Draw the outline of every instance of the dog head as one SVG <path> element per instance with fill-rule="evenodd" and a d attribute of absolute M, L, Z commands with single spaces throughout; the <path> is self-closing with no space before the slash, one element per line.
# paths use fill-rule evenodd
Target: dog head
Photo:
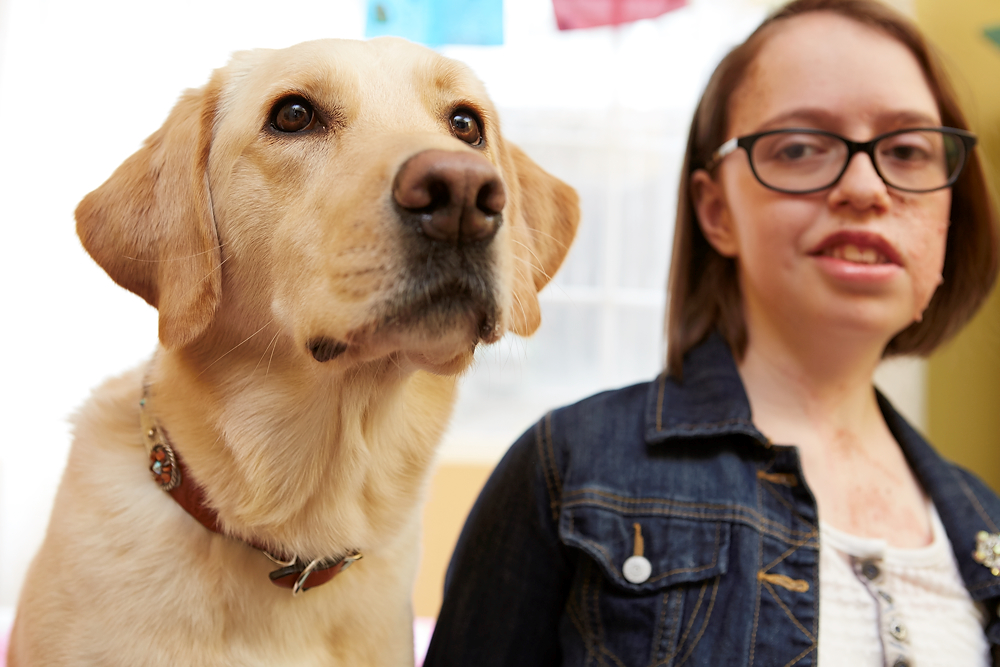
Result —
<path fill-rule="evenodd" d="M 528 336 L 540 323 L 537 295 L 564 259 L 579 219 L 576 194 L 501 137 L 497 115 L 481 84 L 465 66 L 402 40 L 387 38 L 363 42 L 328 40 L 306 43 L 287 49 L 240 52 L 201 89 L 186 92 L 161 128 L 76 210 L 78 233 L 89 254 L 119 283 L 159 309 L 159 339 L 167 349 L 188 346 L 209 335 L 245 336 L 271 325 L 309 363 L 351 364 L 398 354 L 433 372 L 454 372 L 466 367 L 478 342 L 495 342 L 506 330 Z"/>

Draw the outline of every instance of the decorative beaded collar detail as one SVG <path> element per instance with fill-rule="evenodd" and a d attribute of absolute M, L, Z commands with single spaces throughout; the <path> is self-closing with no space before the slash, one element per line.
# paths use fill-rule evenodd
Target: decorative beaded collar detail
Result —
<path fill-rule="evenodd" d="M 973 559 L 977 562 L 990 569 L 994 576 L 1000 576 L 1000 533 L 990 533 L 986 531 L 979 531 L 976 536 L 976 549 L 973 553 Z"/>

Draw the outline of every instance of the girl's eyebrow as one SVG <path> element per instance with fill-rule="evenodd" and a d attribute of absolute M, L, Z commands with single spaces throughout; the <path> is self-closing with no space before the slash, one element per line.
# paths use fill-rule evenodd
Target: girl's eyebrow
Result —
<path fill-rule="evenodd" d="M 802 123 L 805 127 L 832 130 L 843 124 L 844 118 L 842 114 L 833 112 L 825 108 L 813 107 L 802 107 L 782 113 L 769 119 L 758 128 L 757 132 L 790 127 L 795 123 Z M 876 126 L 882 131 L 907 127 L 939 127 L 941 120 L 923 111 L 905 110 L 889 110 L 875 115 Z"/>

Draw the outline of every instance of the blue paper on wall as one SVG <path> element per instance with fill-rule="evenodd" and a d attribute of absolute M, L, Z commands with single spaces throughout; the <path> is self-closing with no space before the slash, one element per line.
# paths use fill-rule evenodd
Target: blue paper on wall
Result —
<path fill-rule="evenodd" d="M 501 45 L 503 41 L 503 0 L 367 0 L 366 37 L 393 35 L 431 46 L 450 44 Z"/>
<path fill-rule="evenodd" d="M 984 29 L 985 34 L 995 45 L 1000 46 L 1000 25 L 998 25 L 993 27 Z"/>

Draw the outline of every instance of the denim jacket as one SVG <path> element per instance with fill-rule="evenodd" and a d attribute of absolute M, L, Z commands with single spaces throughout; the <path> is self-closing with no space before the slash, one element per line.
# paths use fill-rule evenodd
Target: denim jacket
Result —
<path fill-rule="evenodd" d="M 804 480 L 796 447 L 773 445 L 754 427 L 747 398 L 730 350 L 715 334 L 686 356 L 682 384 L 663 375 L 653 382 L 600 394 L 549 414 L 514 444 L 492 475 L 469 516 L 448 571 L 444 602 L 425 663 L 426 667 L 604 665 L 620 667 L 698 665 L 783 667 L 816 665 L 819 587 L 819 540 L 816 503 Z M 942 459 L 879 395 L 878 400 L 885 419 L 922 486 L 936 506 L 954 549 L 961 575 L 973 599 L 982 602 L 990 614 L 985 634 L 993 648 L 1000 642 L 1000 578 L 972 558 L 978 531 L 999 532 L 1000 500 L 981 480 Z M 627 579 L 622 564 L 640 551 L 652 569 Z"/>

